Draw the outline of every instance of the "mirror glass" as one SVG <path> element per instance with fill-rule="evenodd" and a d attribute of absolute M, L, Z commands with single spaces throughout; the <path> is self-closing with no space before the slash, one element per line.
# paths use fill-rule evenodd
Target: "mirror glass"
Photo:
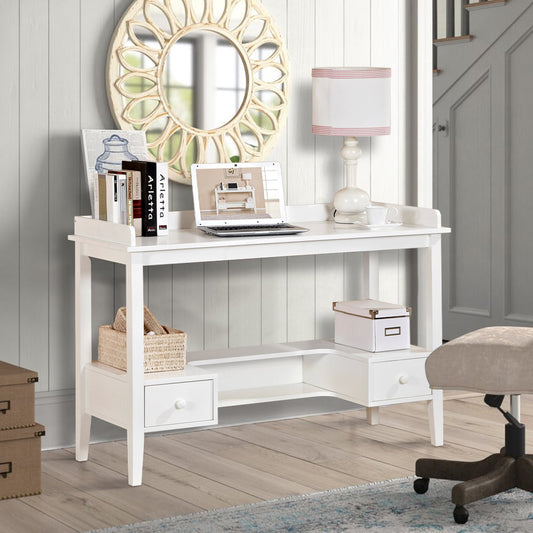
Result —
<path fill-rule="evenodd" d="M 162 75 L 164 91 L 171 112 L 185 123 L 198 130 L 211 130 L 221 127 L 234 117 L 243 103 L 247 84 L 244 64 L 236 48 L 228 39 L 213 31 L 205 30 L 188 32 L 173 45 L 168 53 Z"/>
<path fill-rule="evenodd" d="M 148 148 L 153 159 L 169 162 L 169 178 L 190 185 L 190 164 L 195 163 L 236 161 L 243 162 L 262 159 L 273 144 L 285 118 L 287 102 L 288 61 L 282 39 L 260 0 L 133 0 L 116 29 L 109 51 L 107 85 L 111 110 L 119 129 L 145 130 Z"/>

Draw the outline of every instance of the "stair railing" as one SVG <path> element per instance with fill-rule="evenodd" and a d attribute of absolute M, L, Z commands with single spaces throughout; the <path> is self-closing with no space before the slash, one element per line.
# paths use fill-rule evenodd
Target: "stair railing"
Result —
<path fill-rule="evenodd" d="M 485 2 L 488 0 L 433 0 L 433 37 L 434 41 L 443 40 L 452 40 L 456 38 L 469 35 L 469 14 L 468 5 Z M 437 56 L 436 45 L 433 48 L 433 69 L 437 71 Z M 439 32 L 440 20 L 444 20 L 444 32 Z M 459 9 L 459 24 L 456 20 L 456 10 Z"/>

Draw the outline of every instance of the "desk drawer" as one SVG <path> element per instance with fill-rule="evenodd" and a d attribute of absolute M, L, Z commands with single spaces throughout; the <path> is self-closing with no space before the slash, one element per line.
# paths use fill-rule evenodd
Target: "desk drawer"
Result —
<path fill-rule="evenodd" d="M 192 423 L 204 421 L 208 422 L 213 420 L 215 411 L 214 384 L 213 380 L 193 381 L 149 386 L 145 386 L 145 427 L 151 427 Z"/>
<path fill-rule="evenodd" d="M 432 394 L 425 373 L 425 358 L 417 358 L 415 359 L 374 363 L 373 368 L 372 391 L 373 389 L 372 401 L 378 401 L 420 396 Z"/>

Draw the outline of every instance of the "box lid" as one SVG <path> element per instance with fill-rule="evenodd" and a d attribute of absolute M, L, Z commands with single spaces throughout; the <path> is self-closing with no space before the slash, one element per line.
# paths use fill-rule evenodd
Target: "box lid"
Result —
<path fill-rule="evenodd" d="M 38 376 L 37 372 L 30 370 L 1 361 L 0 362 L 0 386 L 28 383 L 34 383 L 38 381 Z"/>
<path fill-rule="evenodd" d="M 24 439 L 29 438 L 41 437 L 45 435 L 45 427 L 39 423 L 35 423 L 34 425 L 26 427 L 20 428 L 6 429 L 0 430 L 0 442 L 4 442 L 8 441 Z"/>
<path fill-rule="evenodd" d="M 394 317 L 409 316 L 411 312 L 410 308 L 403 305 L 389 303 L 368 299 L 366 300 L 361 300 L 338 302 L 333 302 L 333 310 L 348 314 L 365 318 L 374 319 L 387 318 Z"/>

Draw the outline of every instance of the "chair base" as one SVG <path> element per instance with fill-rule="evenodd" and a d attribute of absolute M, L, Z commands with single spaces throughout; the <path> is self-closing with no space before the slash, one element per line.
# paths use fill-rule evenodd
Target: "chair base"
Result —
<path fill-rule="evenodd" d="M 415 480 L 414 488 L 416 492 L 421 493 L 426 492 L 430 478 L 463 481 L 452 488 L 452 501 L 456 506 L 454 513 L 454 518 L 457 523 L 466 523 L 468 515 L 464 505 L 516 487 L 533 493 L 533 455 L 523 455 L 517 458 L 505 454 L 505 447 L 501 453 L 491 455 L 480 461 L 467 462 L 433 459 L 426 458 L 417 460 L 416 465 L 416 475 L 422 478 Z"/>

